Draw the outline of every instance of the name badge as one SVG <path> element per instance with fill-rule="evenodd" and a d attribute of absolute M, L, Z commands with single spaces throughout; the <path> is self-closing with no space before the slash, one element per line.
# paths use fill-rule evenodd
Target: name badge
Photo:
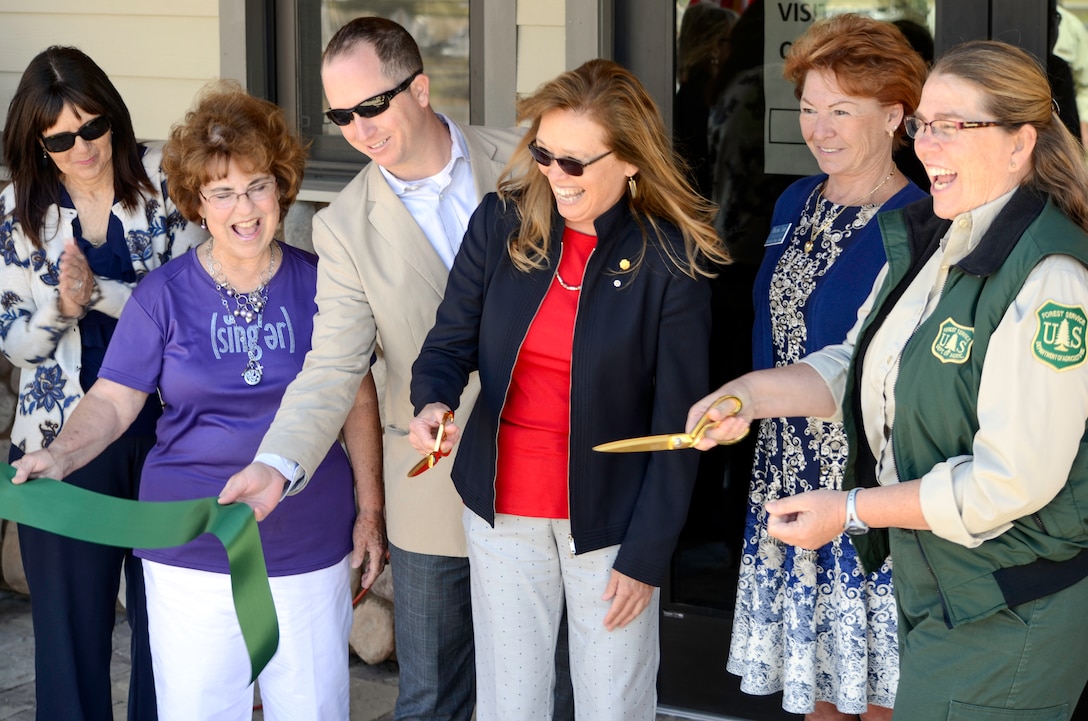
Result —
<path fill-rule="evenodd" d="M 792 222 L 787 224 L 777 225 L 771 229 L 768 237 L 765 242 L 765 247 L 777 246 L 783 243 L 788 235 L 792 227 Z"/>

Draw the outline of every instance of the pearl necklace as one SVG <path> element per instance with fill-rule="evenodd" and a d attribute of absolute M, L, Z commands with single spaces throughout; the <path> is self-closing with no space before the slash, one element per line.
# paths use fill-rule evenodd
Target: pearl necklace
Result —
<path fill-rule="evenodd" d="M 212 254 L 214 238 L 208 241 L 205 255 L 208 269 L 216 288 L 220 295 L 220 301 L 227 312 L 224 321 L 227 326 L 235 325 L 238 320 L 243 320 L 248 324 L 256 320 L 258 330 L 263 322 L 263 309 L 268 305 L 268 286 L 274 271 L 277 245 L 274 240 L 270 246 L 270 264 L 260 275 L 258 288 L 247 293 L 241 293 L 234 288 L 225 277 L 221 265 Z M 259 362 L 262 352 L 255 337 L 252 343 L 246 342 L 247 363 L 241 375 L 247 385 L 254 386 L 260 383 L 263 375 L 263 367 Z M 228 301 L 231 297 L 237 306 L 232 310 Z"/>
<path fill-rule="evenodd" d="M 574 292 L 580 291 L 582 287 L 582 284 L 574 285 L 569 284 L 562 279 L 561 275 L 556 271 L 555 277 L 561 287 L 566 290 Z"/>
<path fill-rule="evenodd" d="M 815 213 L 819 206 L 819 198 L 824 198 L 821 185 L 819 196 L 813 210 L 814 216 L 813 222 L 810 227 L 809 238 L 804 244 L 803 249 L 805 253 L 809 253 L 813 250 L 815 238 L 824 234 L 829 230 L 836 219 L 849 207 L 859 205 L 880 190 L 895 174 L 896 168 L 893 163 L 892 170 L 870 191 L 847 203 L 840 207 L 837 212 L 822 220 L 818 225 L 815 221 Z"/>

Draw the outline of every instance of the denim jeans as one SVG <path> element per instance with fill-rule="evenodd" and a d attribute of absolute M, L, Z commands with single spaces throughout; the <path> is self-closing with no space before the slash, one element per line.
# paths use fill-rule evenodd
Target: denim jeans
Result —
<path fill-rule="evenodd" d="M 399 665 L 399 691 L 395 711 L 396 721 L 470 721 L 475 705 L 475 668 L 468 559 L 412 553 L 389 544 L 395 594 L 394 611 L 396 652 Z"/>

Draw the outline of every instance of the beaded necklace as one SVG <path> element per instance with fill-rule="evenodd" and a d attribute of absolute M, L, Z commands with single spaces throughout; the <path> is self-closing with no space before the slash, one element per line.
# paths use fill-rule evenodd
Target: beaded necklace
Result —
<path fill-rule="evenodd" d="M 858 205 L 873 195 L 894 176 L 896 169 L 893 163 L 892 169 L 879 184 L 870 191 L 842 206 L 834 213 L 829 215 L 817 224 L 815 214 L 820 207 L 819 197 L 823 197 L 822 191 L 823 185 L 817 187 L 820 194 L 814 207 L 813 223 L 810 227 L 809 238 L 804 244 L 803 249 L 805 253 L 809 253 L 813 250 L 815 239 L 828 231 L 836 219 L 849 207 Z"/>
<path fill-rule="evenodd" d="M 214 237 L 207 243 L 205 256 L 209 271 L 223 306 L 228 313 L 223 321 L 227 326 L 234 325 L 240 320 L 244 320 L 247 325 L 256 320 L 257 328 L 262 326 L 264 309 L 268 301 L 268 287 L 274 271 L 277 245 L 274 239 L 270 246 L 270 259 L 268 267 L 260 274 L 260 284 L 255 290 L 245 293 L 238 292 L 229 282 L 223 273 L 221 264 L 212 255 Z M 244 336 L 247 355 L 247 363 L 241 375 L 247 385 L 254 386 L 260 383 L 263 375 L 263 367 L 259 362 L 262 352 L 256 337 L 249 343 L 247 332 Z M 234 299 L 235 308 L 230 307 L 229 299 Z"/>

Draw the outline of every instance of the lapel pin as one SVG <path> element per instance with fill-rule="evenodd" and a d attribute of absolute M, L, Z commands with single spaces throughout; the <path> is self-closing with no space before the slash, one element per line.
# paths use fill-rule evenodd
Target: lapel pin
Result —
<path fill-rule="evenodd" d="M 625 271 L 629 269 L 631 264 L 628 258 L 622 258 L 619 263 L 619 267 L 621 271 Z"/>

